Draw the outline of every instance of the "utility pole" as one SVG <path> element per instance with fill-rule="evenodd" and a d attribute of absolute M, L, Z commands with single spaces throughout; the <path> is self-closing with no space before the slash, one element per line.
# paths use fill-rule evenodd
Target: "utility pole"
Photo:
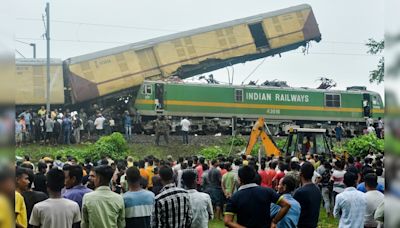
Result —
<path fill-rule="evenodd" d="M 36 45 L 37 44 L 33 43 L 28 44 L 33 47 L 33 58 L 36 59 Z"/>
<path fill-rule="evenodd" d="M 46 31 L 47 49 L 47 76 L 46 103 L 46 107 L 47 113 L 45 114 L 49 114 L 50 112 L 50 15 L 49 2 L 47 2 L 45 12 L 46 10 Z"/>

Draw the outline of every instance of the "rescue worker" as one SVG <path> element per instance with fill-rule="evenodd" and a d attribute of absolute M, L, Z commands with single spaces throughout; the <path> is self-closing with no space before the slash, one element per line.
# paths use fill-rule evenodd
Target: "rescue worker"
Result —
<path fill-rule="evenodd" d="M 158 147 L 159 145 L 159 139 L 162 134 L 167 145 L 168 145 L 169 141 L 168 139 L 170 127 L 167 119 L 163 116 L 159 116 L 157 120 L 154 123 L 154 127 L 156 135 L 156 140 L 155 142 Z"/>

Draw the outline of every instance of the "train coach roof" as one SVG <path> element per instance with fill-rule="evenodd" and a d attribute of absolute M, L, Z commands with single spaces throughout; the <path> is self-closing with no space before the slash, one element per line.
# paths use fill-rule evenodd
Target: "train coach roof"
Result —
<path fill-rule="evenodd" d="M 28 66 L 35 65 L 46 65 L 47 61 L 47 59 L 43 58 L 34 58 L 36 59 L 30 58 L 18 58 L 20 59 L 16 59 L 15 63 L 17 66 L 20 65 L 30 65 Z M 51 58 L 50 60 L 50 64 L 53 65 L 60 65 L 62 64 L 62 60 L 60 59 Z"/>
<path fill-rule="evenodd" d="M 303 5 L 294 6 L 279 10 L 248 17 L 234 20 L 213 25 L 190 30 L 160 37 L 134 43 L 100 51 L 92 53 L 74 57 L 69 58 L 70 64 L 73 64 L 97 58 L 117 54 L 129 50 L 138 50 L 146 48 L 158 43 L 184 37 L 207 32 L 223 28 L 245 23 L 250 23 L 258 21 L 263 18 L 271 17 L 295 11 L 307 9 L 311 8 L 311 6 L 307 4 L 301 4 Z"/>
<path fill-rule="evenodd" d="M 189 85 L 193 86 L 212 87 L 216 87 L 225 88 L 227 87 L 241 89 L 247 88 L 254 89 L 267 89 L 276 90 L 291 91 L 316 92 L 337 93 L 349 93 L 356 94 L 369 93 L 378 94 L 377 92 L 368 90 L 341 90 L 319 89 L 314 88 L 296 87 L 275 87 L 271 86 L 251 85 L 238 85 L 216 84 L 199 83 L 193 82 L 183 82 L 161 81 L 149 81 L 145 80 L 143 84 L 151 84 L 158 83 L 176 85 Z"/>

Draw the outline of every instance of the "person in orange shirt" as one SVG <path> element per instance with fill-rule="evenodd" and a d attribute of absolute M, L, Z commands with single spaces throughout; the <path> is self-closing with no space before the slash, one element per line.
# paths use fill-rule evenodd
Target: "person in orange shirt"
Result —
<path fill-rule="evenodd" d="M 146 169 L 148 176 L 148 190 L 150 190 L 151 191 L 153 187 L 152 179 L 154 175 L 154 168 L 153 163 L 154 163 L 153 159 L 149 159 L 147 168 Z"/>
<path fill-rule="evenodd" d="M 146 169 L 145 168 L 145 164 L 144 160 L 139 160 L 139 169 L 141 177 L 146 181 L 145 187 L 146 185 L 147 187 L 148 183 L 149 175 Z"/>

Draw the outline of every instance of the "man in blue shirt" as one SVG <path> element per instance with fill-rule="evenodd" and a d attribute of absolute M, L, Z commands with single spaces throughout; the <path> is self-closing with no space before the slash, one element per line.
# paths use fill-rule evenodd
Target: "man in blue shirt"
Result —
<path fill-rule="evenodd" d="M 72 123 L 70 117 L 69 119 L 69 114 L 66 114 L 66 115 L 63 120 L 62 125 L 64 136 L 64 144 L 70 144 L 70 137 L 72 129 Z"/>
<path fill-rule="evenodd" d="M 87 193 L 92 192 L 92 190 L 83 185 L 82 186 L 83 171 L 82 167 L 79 165 L 71 165 L 67 164 L 63 166 L 63 169 L 65 177 L 65 185 L 66 189 L 63 193 L 63 197 L 74 201 L 78 203 L 78 204 L 81 210 L 82 207 L 82 202 L 83 196 Z"/>
<path fill-rule="evenodd" d="M 357 190 L 362 192 L 365 193 L 367 192 L 366 185 L 365 187 L 365 182 L 363 182 L 357 185 Z M 378 183 L 376 187 L 376 190 L 381 191 L 379 192 L 384 193 L 384 186 L 382 184 Z"/>
<path fill-rule="evenodd" d="M 362 176 L 364 177 L 369 174 L 372 173 L 372 174 L 376 174 L 373 168 L 369 167 L 365 167 L 363 171 Z M 363 182 L 357 185 L 357 190 L 362 192 L 365 193 L 367 192 L 366 185 L 365 187 L 365 182 Z M 376 190 L 381 191 L 379 192 L 384 193 L 384 185 L 378 183 L 376 187 Z"/>
<path fill-rule="evenodd" d="M 278 186 L 278 193 L 282 194 L 283 198 L 291 205 L 291 207 L 286 215 L 281 219 L 277 225 L 277 228 L 297 228 L 297 226 L 301 212 L 301 207 L 298 201 L 297 201 L 292 197 L 291 193 L 295 190 L 296 186 L 296 180 L 291 176 L 286 176 L 280 180 Z M 270 213 L 272 218 L 276 216 L 280 209 L 280 206 L 277 205 L 272 203 L 271 205 L 271 209 Z"/>
<path fill-rule="evenodd" d="M 339 122 L 335 128 L 334 130 L 335 132 L 336 142 L 340 145 L 341 145 L 341 141 L 343 132 L 343 128 L 341 123 Z"/>
<path fill-rule="evenodd" d="M 132 119 L 130 115 L 128 110 L 126 110 L 123 118 L 123 122 L 125 130 L 125 134 L 126 140 L 131 140 L 132 128 Z"/>

